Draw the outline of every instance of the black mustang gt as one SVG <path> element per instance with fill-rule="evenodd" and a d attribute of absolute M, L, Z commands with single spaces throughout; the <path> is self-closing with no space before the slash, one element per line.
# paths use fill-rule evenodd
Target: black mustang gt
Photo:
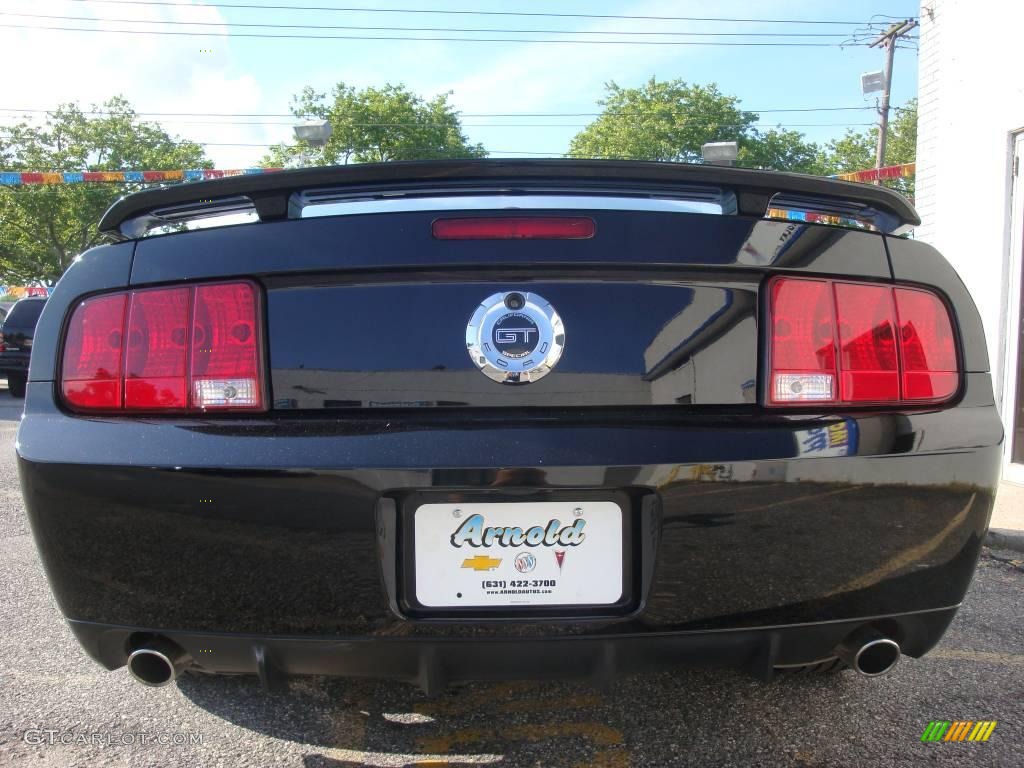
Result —
<path fill-rule="evenodd" d="M 783 173 L 657 163 L 525 160 L 402 163 L 309 169 L 235 177 L 143 191 L 114 204 L 99 225 L 115 242 L 83 253 L 52 293 L 38 325 L 17 449 L 28 516 L 58 604 L 87 653 L 109 669 L 125 665 L 143 683 L 161 686 L 183 671 L 257 674 L 268 687 L 293 674 L 393 677 L 436 691 L 454 680 L 587 676 L 602 684 L 621 674 L 691 663 L 744 668 L 766 680 L 779 671 L 852 669 L 873 676 L 934 647 L 951 621 L 972 577 L 991 510 L 1002 438 L 979 315 L 958 276 L 939 252 L 899 235 L 920 221 L 907 200 L 883 188 Z"/>

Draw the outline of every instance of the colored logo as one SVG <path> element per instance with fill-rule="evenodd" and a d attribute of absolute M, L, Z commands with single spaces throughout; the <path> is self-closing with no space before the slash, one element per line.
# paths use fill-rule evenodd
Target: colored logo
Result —
<path fill-rule="evenodd" d="M 560 572 L 562 569 L 566 552 L 564 551 L 555 551 L 554 555 Z"/>
<path fill-rule="evenodd" d="M 797 441 L 798 455 L 803 456 L 843 456 L 856 454 L 858 447 L 858 430 L 856 422 L 851 419 L 824 427 L 819 427 L 808 430 L 801 430 L 794 433 Z"/>
<path fill-rule="evenodd" d="M 473 557 L 465 559 L 462 564 L 461 568 L 470 568 L 476 571 L 495 570 L 502 562 L 500 558 L 494 558 L 484 555 L 477 555 Z"/>
<path fill-rule="evenodd" d="M 518 553 L 514 560 L 514 565 L 517 571 L 521 573 L 528 573 L 533 571 L 536 566 L 536 557 L 531 553 L 528 552 Z"/>
<path fill-rule="evenodd" d="M 558 519 L 552 519 L 544 526 L 538 525 L 527 528 L 507 526 L 486 526 L 483 515 L 476 513 L 465 519 L 451 536 L 452 547 L 460 547 L 466 544 L 473 547 L 490 546 L 513 547 L 561 546 L 572 547 L 581 545 L 586 537 L 584 530 L 587 521 L 580 516 L 570 525 L 563 526 Z"/>
<path fill-rule="evenodd" d="M 982 742 L 987 741 L 997 725 L 997 721 L 931 721 L 925 729 L 921 737 L 921 742 L 936 742 L 940 741 L 951 742 L 973 741 Z"/>

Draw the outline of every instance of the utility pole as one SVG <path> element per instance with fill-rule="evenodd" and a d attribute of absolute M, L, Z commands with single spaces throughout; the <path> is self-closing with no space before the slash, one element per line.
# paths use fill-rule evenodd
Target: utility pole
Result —
<path fill-rule="evenodd" d="M 903 21 L 892 24 L 887 31 L 874 40 L 869 47 L 884 47 L 886 51 L 886 61 L 884 71 L 884 88 L 881 104 L 879 108 L 880 119 L 876 158 L 876 170 L 884 167 L 888 128 L 890 104 L 890 94 L 895 50 L 897 41 L 919 25 L 915 19 L 908 19 Z M 880 185 L 881 179 L 875 179 L 875 185 Z"/>

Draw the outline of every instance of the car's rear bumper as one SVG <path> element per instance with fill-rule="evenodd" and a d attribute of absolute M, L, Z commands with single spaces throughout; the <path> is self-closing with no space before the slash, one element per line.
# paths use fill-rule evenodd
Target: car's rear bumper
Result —
<path fill-rule="evenodd" d="M 131 650 L 141 646 L 157 634 L 171 640 L 191 658 L 193 670 L 226 674 L 255 674 L 270 688 L 289 676 L 318 675 L 389 679 L 416 684 L 433 694 L 451 683 L 479 680 L 546 679 L 588 679 L 602 686 L 626 675 L 698 665 L 743 670 L 767 680 L 779 669 L 835 658 L 835 647 L 867 623 L 898 642 L 904 654 L 918 658 L 933 647 L 955 616 L 954 608 L 862 620 L 825 622 L 755 629 L 669 633 L 641 633 L 533 638 L 413 638 L 374 636 L 315 638 L 165 631 L 153 633 L 130 628 L 71 621 L 71 628 L 89 655 L 110 670 L 124 665 Z"/>
<path fill-rule="evenodd" d="M 382 670 L 393 662 L 403 679 L 417 678 L 432 652 L 445 662 L 467 657 L 465 676 L 486 675 L 485 654 L 465 650 L 479 643 L 537 667 L 549 663 L 521 649 L 552 640 L 579 649 L 588 669 L 599 663 L 612 636 L 627 656 L 712 659 L 720 644 L 740 666 L 775 633 L 814 635 L 813 626 L 852 628 L 874 618 L 947 610 L 960 604 L 972 576 L 990 514 L 999 467 L 1002 432 L 986 374 L 968 374 L 963 398 L 954 408 L 883 413 L 861 412 L 826 418 L 738 411 L 659 415 L 657 419 L 594 411 L 508 415 L 432 413 L 341 418 L 334 415 L 209 419 L 74 418 L 53 406 L 52 383 L 31 381 L 17 447 L 29 519 L 57 601 L 69 620 L 109 626 L 119 652 L 95 652 L 108 665 L 123 662 L 124 641 L 133 631 L 162 632 L 186 644 L 209 633 L 226 643 L 222 671 L 252 671 L 254 644 L 268 646 L 287 672 Z M 630 494 L 635 528 L 635 601 L 622 615 L 537 618 L 514 622 L 408 616 L 395 535 L 405 495 L 425 491 L 456 500 L 485 493 L 494 500 L 601 490 Z M 840 639 L 829 630 L 819 645 L 781 645 L 782 663 L 811 662 Z M 926 650 L 946 625 L 926 623 L 935 636 L 904 647 Z M 839 445 L 827 442 L 830 424 Z"/>

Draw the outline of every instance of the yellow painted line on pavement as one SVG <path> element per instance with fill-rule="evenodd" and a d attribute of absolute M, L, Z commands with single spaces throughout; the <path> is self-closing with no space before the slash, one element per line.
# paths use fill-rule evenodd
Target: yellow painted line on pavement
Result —
<path fill-rule="evenodd" d="M 894 556 L 875 569 L 846 583 L 827 593 L 826 597 L 857 590 L 872 586 L 876 584 L 915 561 L 920 559 L 936 549 L 965 521 L 976 498 L 976 494 L 972 493 L 971 497 L 961 511 L 957 513 L 943 529 L 929 539 Z"/>
<path fill-rule="evenodd" d="M 776 507 L 813 499 L 829 497 L 858 490 L 860 485 L 836 490 L 794 497 L 759 506 L 744 508 L 736 511 L 736 514 L 748 512 L 760 511 Z"/>
<path fill-rule="evenodd" d="M 575 764 L 572 768 L 627 768 L 630 764 L 629 756 L 624 750 L 616 748 L 598 750 L 594 755 L 592 759 L 582 763 Z"/>
<path fill-rule="evenodd" d="M 475 728 L 461 729 L 454 733 L 443 733 L 436 736 L 422 736 L 417 741 L 418 748 L 423 752 L 444 754 L 450 751 L 454 746 L 499 740 L 502 744 L 520 741 L 534 742 L 578 737 L 586 739 L 595 745 L 605 747 L 622 745 L 624 736 L 621 731 L 610 726 L 592 722 L 558 722 L 526 724 L 506 727 L 497 731 L 493 728 Z"/>
<path fill-rule="evenodd" d="M 728 482 L 729 487 L 703 491 L 695 493 L 685 492 L 683 496 L 684 500 L 723 493 L 748 491 L 747 492 L 761 491 L 767 488 L 783 484 L 781 483 L 766 483 L 758 484 L 743 482 Z M 721 483 L 715 483 L 716 486 Z"/>
<path fill-rule="evenodd" d="M 580 738 L 592 744 L 596 751 L 589 760 L 573 768 L 628 768 L 631 762 L 622 731 L 601 723 L 583 721 L 530 723 L 500 728 L 441 728 L 439 733 L 421 735 L 417 740 L 417 749 L 424 754 L 417 766 L 444 765 L 455 761 L 452 750 L 467 745 L 488 743 L 505 751 L 518 742 L 558 741 L 568 738 Z M 414 708 L 416 712 L 440 718 L 475 713 L 545 715 L 553 711 L 574 712 L 599 707 L 604 700 L 599 694 L 583 693 L 555 696 L 542 696 L 544 685 L 529 680 L 476 687 L 461 695 L 418 703 Z"/>
<path fill-rule="evenodd" d="M 498 710 L 504 713 L 514 713 L 521 712 L 526 713 L 535 712 L 580 710 L 600 706 L 602 699 L 598 694 L 578 694 L 534 701 L 524 700 L 512 700 L 499 705 Z"/>
<path fill-rule="evenodd" d="M 580 694 L 545 699 L 529 700 L 514 699 L 503 701 L 496 694 L 494 699 L 478 700 L 469 706 L 460 701 L 455 703 L 439 702 L 425 702 L 414 707 L 416 713 L 435 716 L 465 714 L 482 709 L 492 712 L 509 713 L 539 713 L 549 711 L 561 711 L 576 710 L 600 706 L 602 699 L 598 694 Z"/>
<path fill-rule="evenodd" d="M 541 689 L 541 684 L 530 681 L 517 681 L 513 682 L 490 684 L 481 684 L 456 696 L 452 695 L 437 699 L 420 702 L 414 705 L 414 712 L 435 716 L 446 714 L 450 715 L 467 714 L 490 708 L 496 701 L 513 702 L 517 694 L 524 694 L 530 697 L 524 701 L 536 703 L 539 699 L 535 697 Z"/>
<path fill-rule="evenodd" d="M 491 765 L 500 764 L 504 759 L 504 755 L 492 754 L 426 755 L 397 752 L 374 752 L 328 747 L 313 753 L 314 756 L 327 758 L 344 765 L 374 766 L 380 768 L 397 765 L 436 766 L 459 765 Z"/>
<path fill-rule="evenodd" d="M 456 697 L 444 698 L 417 703 L 414 707 L 415 712 L 431 716 L 465 714 L 482 710 L 509 713 L 537 713 L 555 710 L 576 710 L 601 706 L 603 700 L 600 695 L 591 693 L 572 694 L 552 697 L 540 697 L 544 685 L 533 682 L 522 681 L 490 685 Z"/>

